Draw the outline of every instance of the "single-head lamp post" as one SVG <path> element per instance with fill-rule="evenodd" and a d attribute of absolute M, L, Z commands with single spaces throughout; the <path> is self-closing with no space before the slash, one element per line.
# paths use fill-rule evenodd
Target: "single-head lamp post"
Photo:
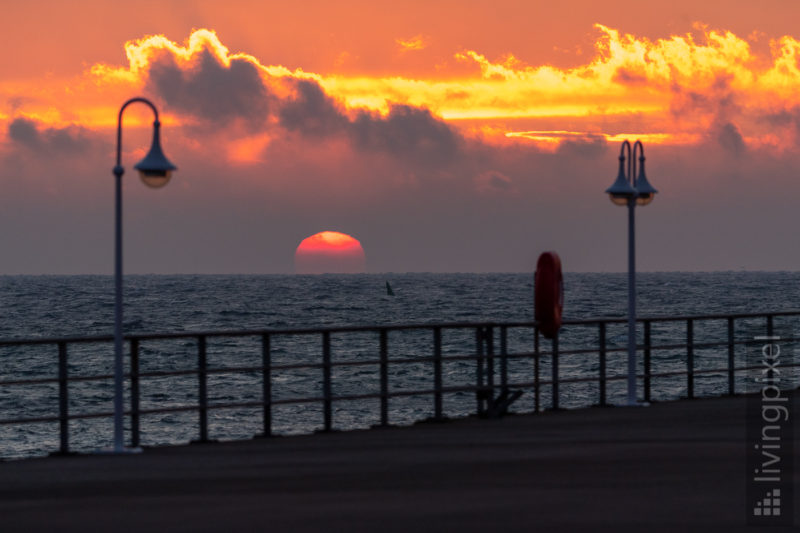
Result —
<path fill-rule="evenodd" d="M 625 140 L 622 144 L 619 158 L 620 166 L 618 175 L 614 183 L 606 191 L 614 204 L 628 207 L 628 351 L 627 406 L 647 405 L 637 402 L 636 385 L 636 296 L 635 269 L 635 205 L 649 205 L 657 191 L 650 184 L 645 175 L 643 144 L 637 140 L 632 149 L 629 141 Z M 636 160 L 637 151 L 639 155 L 639 165 L 637 173 Z M 627 175 L 625 171 L 626 152 L 628 161 Z"/>
<path fill-rule="evenodd" d="M 163 187 L 169 181 L 171 174 L 177 168 L 164 156 L 160 142 L 160 125 L 157 108 L 148 100 L 137 96 L 125 102 L 119 112 L 118 119 L 116 165 L 112 171 L 115 178 L 115 297 L 114 348 L 114 446 L 111 453 L 122 453 L 139 450 L 124 447 L 124 411 L 123 392 L 124 384 L 123 341 L 123 303 L 122 280 L 122 179 L 124 169 L 121 164 L 122 124 L 123 113 L 127 106 L 136 102 L 144 103 L 150 107 L 155 115 L 153 141 L 149 151 L 145 158 L 134 166 L 140 173 L 142 181 L 148 186 L 156 188 Z"/>

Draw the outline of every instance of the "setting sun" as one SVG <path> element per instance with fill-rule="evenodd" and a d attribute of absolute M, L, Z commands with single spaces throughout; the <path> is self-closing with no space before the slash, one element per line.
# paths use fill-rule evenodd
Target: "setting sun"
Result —
<path fill-rule="evenodd" d="M 349 235 L 333 231 L 324 231 L 306 238 L 298 246 L 295 253 L 295 274 L 348 273 L 363 273 L 365 269 L 365 253 L 359 241 Z"/>

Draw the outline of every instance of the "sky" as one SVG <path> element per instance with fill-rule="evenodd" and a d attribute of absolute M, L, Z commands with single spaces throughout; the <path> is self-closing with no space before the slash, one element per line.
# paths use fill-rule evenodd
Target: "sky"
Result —
<path fill-rule="evenodd" d="M 127 99 L 142 95 L 159 108 L 164 152 L 178 168 L 168 186 L 154 191 L 142 185 L 132 167 L 149 149 L 153 114 L 144 104 L 129 105 L 123 118 L 125 273 L 291 273 L 298 244 L 322 230 L 349 234 L 363 245 L 367 272 L 533 272 L 539 253 L 556 250 L 566 271 L 619 272 L 627 270 L 627 212 L 603 194 L 616 178 L 621 141 L 643 141 L 648 179 L 659 192 L 651 204 L 635 209 L 638 271 L 799 270 L 800 128 L 800 4 L 791 0 L 634 2 L 428 1 L 158 1 L 6 1 L 0 27 L 0 274 L 107 274 L 113 272 L 114 164 L 118 110 Z"/>

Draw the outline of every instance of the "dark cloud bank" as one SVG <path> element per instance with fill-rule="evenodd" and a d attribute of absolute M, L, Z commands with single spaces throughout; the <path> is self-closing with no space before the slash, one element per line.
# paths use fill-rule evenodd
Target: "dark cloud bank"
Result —
<path fill-rule="evenodd" d="M 464 141 L 456 131 L 425 109 L 402 105 L 394 105 L 386 117 L 364 110 L 358 111 L 351 117 L 312 80 L 300 79 L 281 80 L 293 91 L 293 96 L 283 99 L 276 96 L 263 81 L 257 67 L 247 60 L 233 58 L 229 67 L 225 67 L 209 52 L 205 50 L 189 69 L 183 69 L 166 53 L 149 67 L 148 88 L 162 99 L 171 109 L 194 116 L 213 126 L 223 127 L 237 121 L 245 123 L 250 131 L 278 127 L 312 141 L 346 136 L 355 150 L 384 153 L 405 160 L 412 159 L 425 166 L 437 166 L 446 165 L 457 157 Z"/>
<path fill-rule="evenodd" d="M 85 153 L 92 147 L 93 141 L 85 129 L 75 126 L 70 126 L 62 128 L 40 127 L 35 121 L 20 117 L 11 121 L 8 127 L 8 137 L 15 144 L 41 154 L 79 155 Z"/>

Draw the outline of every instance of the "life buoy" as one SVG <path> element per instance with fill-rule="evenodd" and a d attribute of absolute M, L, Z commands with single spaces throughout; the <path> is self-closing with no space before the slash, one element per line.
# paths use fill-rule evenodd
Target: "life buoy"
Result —
<path fill-rule="evenodd" d="M 560 258 L 555 252 L 544 252 L 539 257 L 535 274 L 535 291 L 534 295 L 535 305 L 535 320 L 538 324 L 539 329 L 546 338 L 552 339 L 557 335 L 562 323 L 563 297 L 563 281 Z"/>

